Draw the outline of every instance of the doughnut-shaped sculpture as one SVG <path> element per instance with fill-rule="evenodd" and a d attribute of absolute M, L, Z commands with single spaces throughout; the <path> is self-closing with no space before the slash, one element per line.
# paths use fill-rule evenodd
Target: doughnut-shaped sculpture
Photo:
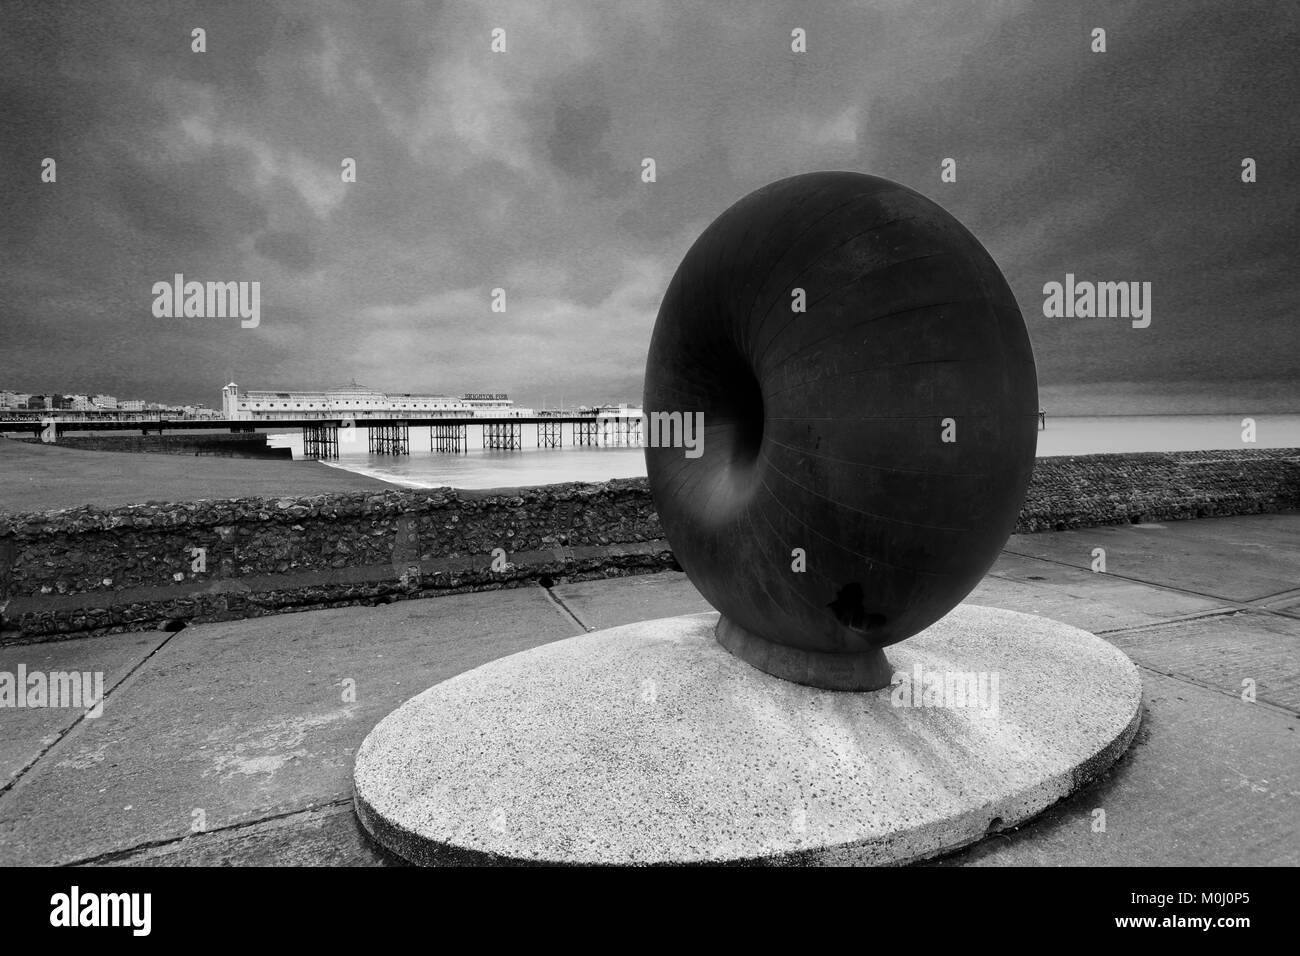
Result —
<path fill-rule="evenodd" d="M 715 636 L 734 654 L 767 672 L 801 683 L 844 690 L 878 689 L 890 683 L 891 671 L 881 649 L 923 630 L 957 605 L 982 579 L 1014 527 L 1033 469 L 1037 431 L 1037 379 L 1028 333 L 1012 291 L 982 244 L 943 208 L 914 191 L 885 179 L 849 172 L 818 172 L 785 179 L 753 192 L 725 211 L 694 243 L 671 281 L 658 315 L 648 356 L 644 401 L 650 432 L 645 453 L 650 487 L 668 542 L 693 584 L 722 614 Z M 700 438 L 678 424 L 703 423 Z"/>

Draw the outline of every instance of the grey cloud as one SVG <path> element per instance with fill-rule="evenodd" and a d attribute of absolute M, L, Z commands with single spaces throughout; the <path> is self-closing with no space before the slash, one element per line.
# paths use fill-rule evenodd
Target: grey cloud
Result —
<path fill-rule="evenodd" d="M 301 234 L 288 232 L 268 232 L 258 236 L 253 248 L 261 255 L 291 270 L 301 272 L 309 270 L 315 261 L 310 244 Z"/>
<path fill-rule="evenodd" d="M 319 384 L 351 376 L 390 388 L 508 388 L 535 403 L 541 394 L 634 399 L 656 303 L 631 263 L 668 277 L 698 227 L 764 181 L 811 168 L 855 168 L 900 180 L 943 203 L 989 246 L 1021 299 L 1046 389 L 1102 401 L 1114 382 L 1136 396 L 1147 382 L 1178 396 L 1258 382 L 1263 391 L 1300 378 L 1300 333 L 1291 317 L 1300 283 L 1292 264 L 1300 236 L 1293 144 L 1300 139 L 1296 73 L 1285 69 L 1300 13 L 1274 4 L 1267 16 L 1209 0 L 1126 3 L 830 3 L 797 7 L 726 3 L 557 3 L 540 14 L 534 4 L 401 3 L 360 7 L 339 3 L 17 5 L 0 40 L 0 145 L 6 215 L 1 217 L 0 320 L 4 323 L 0 386 L 33 389 L 68 387 L 212 402 L 229 374 L 252 385 Z M 258 331 L 150 320 L 147 283 L 179 271 L 221 279 L 251 275 L 277 262 Z M 1041 284 L 1066 273 L 1154 282 L 1157 308 L 1151 328 L 1140 333 L 1099 322 L 1052 322 L 1041 317 Z M 492 318 L 485 295 L 515 276 L 510 313 Z M 496 59 L 486 50 L 489 27 L 509 27 L 512 52 Z M 1087 32 L 1094 20 L 1108 26 L 1110 53 L 1088 54 Z M 1261 181 L 1246 187 L 1236 176 L 1241 155 L 1258 158 Z M 59 183 L 38 182 L 40 157 L 58 153 Z M 659 162 L 659 183 L 641 184 L 638 165 L 647 154 Z M 788 52 L 792 25 L 808 29 L 809 54 Z M 940 184 L 938 161 L 958 158 L 958 183 Z M 207 28 L 209 53 L 189 52 L 189 29 Z M 339 183 L 340 158 L 358 160 L 358 183 Z"/>

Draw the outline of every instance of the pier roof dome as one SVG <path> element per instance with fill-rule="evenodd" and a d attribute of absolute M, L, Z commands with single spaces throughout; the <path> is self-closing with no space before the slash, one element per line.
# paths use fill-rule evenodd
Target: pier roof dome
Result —
<path fill-rule="evenodd" d="M 360 384 L 353 382 L 348 384 L 332 387 L 326 390 L 326 394 L 333 396 L 382 396 L 384 393 Z"/>

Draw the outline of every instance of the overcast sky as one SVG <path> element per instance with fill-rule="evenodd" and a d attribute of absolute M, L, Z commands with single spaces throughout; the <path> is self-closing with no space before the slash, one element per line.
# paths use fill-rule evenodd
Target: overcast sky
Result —
<path fill-rule="evenodd" d="M 0 389 L 83 392 L 219 404 L 221 386 L 321 388 L 351 380 L 396 391 L 507 391 L 525 404 L 639 399 L 650 332 L 664 288 L 690 243 L 716 215 L 747 192 L 783 176 L 824 168 L 861 170 L 901 181 L 940 202 L 986 244 L 1018 296 L 1037 355 L 1042 403 L 1056 413 L 1300 411 L 1300 217 L 1299 4 L 1271 2 L 871 2 L 454 2 L 442 3 L 6 3 L 1 40 Z M 1045 319 L 1042 286 L 1071 272 L 1081 279 L 1152 282 L 1152 325 L 1139 330 L 1123 319 Z M 237 319 L 154 318 L 152 286 L 180 272 L 189 279 L 261 282 L 261 326 L 242 329 Z M 1241 158 L 1257 160 L 1258 183 L 1241 183 Z M 506 29 L 506 54 L 489 51 L 491 28 Z M 40 182 L 42 158 L 57 159 L 57 183 Z M 1105 27 L 1107 53 L 1091 53 L 1091 28 Z M 506 288 L 506 314 L 489 311 L 492 288 Z M 342 158 L 356 158 L 358 182 L 341 183 Z M 792 28 L 806 29 L 808 53 L 791 53 Z M 957 159 L 957 183 L 939 181 L 944 157 Z M 641 182 L 642 158 L 656 159 L 658 182 Z M 191 52 L 192 28 L 205 28 L 207 53 Z"/>

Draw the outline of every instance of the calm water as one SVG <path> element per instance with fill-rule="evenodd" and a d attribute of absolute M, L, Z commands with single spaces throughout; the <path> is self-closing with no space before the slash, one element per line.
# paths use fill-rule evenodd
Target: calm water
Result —
<path fill-rule="evenodd" d="M 439 487 L 484 488 L 535 485 L 572 481 L 594 481 L 646 475 L 641 448 L 576 448 L 566 427 L 564 448 L 536 449 L 533 426 L 523 426 L 525 448 L 520 451 L 482 450 L 478 428 L 469 428 L 469 452 L 461 455 L 430 453 L 428 428 L 410 428 L 410 456 L 370 456 L 366 450 L 364 430 L 359 428 L 361 451 L 341 447 L 339 460 L 331 465 L 409 487 Z M 1253 444 L 1242 443 L 1241 415 L 1137 416 L 1049 418 L 1047 429 L 1038 433 L 1038 456 L 1055 456 L 1115 452 L 1300 447 L 1300 414 L 1255 416 L 1257 441 Z M 292 448 L 296 459 L 302 456 L 301 436 L 295 433 L 270 436 L 271 445 Z"/>

